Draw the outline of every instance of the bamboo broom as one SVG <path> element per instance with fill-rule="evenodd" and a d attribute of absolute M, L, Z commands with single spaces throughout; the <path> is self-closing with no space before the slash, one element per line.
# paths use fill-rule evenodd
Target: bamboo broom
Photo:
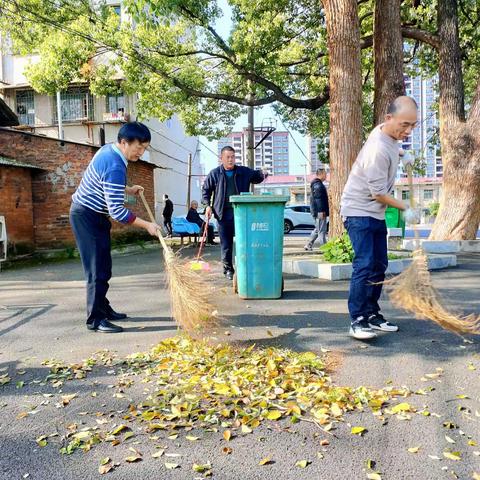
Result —
<path fill-rule="evenodd" d="M 167 244 L 161 232 L 157 229 L 157 235 L 163 250 L 167 280 L 171 303 L 172 316 L 179 326 L 180 326 L 189 334 L 197 333 L 207 327 L 212 327 L 217 323 L 216 310 L 210 302 L 213 291 L 212 287 L 205 283 L 200 275 L 191 269 L 190 265 L 182 260 Z M 140 197 L 151 221 L 155 223 L 155 218 L 146 200 L 142 191 L 140 191 Z"/>
<path fill-rule="evenodd" d="M 480 334 L 480 317 L 473 314 L 466 316 L 461 316 L 448 312 L 439 300 L 440 294 L 433 286 L 431 276 L 428 269 L 428 258 L 420 244 L 418 229 L 414 225 L 416 247 L 411 265 L 402 273 L 385 282 L 392 303 L 397 307 L 412 313 L 419 319 L 428 319 L 436 323 L 443 328 L 457 334 Z M 410 195 L 410 207 L 414 209 L 412 167 L 408 166 L 408 180 Z"/>

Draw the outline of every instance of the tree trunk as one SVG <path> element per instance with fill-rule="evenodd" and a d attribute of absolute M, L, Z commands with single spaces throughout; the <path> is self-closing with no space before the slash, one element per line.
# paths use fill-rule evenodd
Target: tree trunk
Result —
<path fill-rule="evenodd" d="M 464 240 L 475 239 L 480 220 L 480 135 L 479 131 L 480 117 L 480 95 L 477 95 L 471 107 L 469 118 L 465 121 L 463 79 L 462 75 L 461 58 L 458 30 L 457 0 L 439 0 L 437 14 L 438 30 L 440 39 L 439 58 L 440 118 L 440 135 L 444 182 L 440 208 L 430 236 L 430 240 Z M 477 89 L 480 90 L 480 80 Z"/>
<path fill-rule="evenodd" d="M 374 126 L 382 122 L 387 111 L 388 106 L 392 100 L 401 95 L 405 95 L 405 88 L 403 75 L 404 71 L 403 64 L 404 57 L 403 50 L 403 41 L 401 27 L 400 6 L 401 0 L 376 0 L 375 5 L 374 34 L 374 53 L 375 83 L 374 106 Z"/>
<path fill-rule="evenodd" d="M 335 237 L 343 233 L 343 224 L 340 217 L 340 199 L 352 165 L 361 147 L 362 139 L 362 87 L 360 41 L 360 30 L 356 0 L 323 0 L 326 17 L 328 49 L 329 53 L 330 116 L 330 186 L 329 190 L 330 202 L 330 237 Z"/>

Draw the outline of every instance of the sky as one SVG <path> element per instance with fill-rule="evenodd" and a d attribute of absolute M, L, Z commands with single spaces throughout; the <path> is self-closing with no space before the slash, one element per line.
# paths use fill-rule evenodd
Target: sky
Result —
<path fill-rule="evenodd" d="M 296 146 L 290 135 L 289 140 L 289 164 L 290 174 L 303 174 L 305 170 L 304 165 L 306 161 L 304 154 L 308 156 L 307 142 L 306 137 L 299 133 L 294 131 L 287 125 L 287 126 L 299 147 Z M 218 165 L 218 156 L 212 152 L 217 152 L 217 141 L 208 141 L 205 137 L 201 137 L 200 141 L 209 148 L 201 147 L 201 158 L 207 172 Z M 262 125 L 262 121 L 266 121 L 269 126 L 268 119 L 274 119 L 273 126 L 276 120 L 277 131 L 286 131 L 281 122 L 269 105 L 255 109 L 255 126 L 258 127 Z M 224 17 L 216 24 L 216 30 L 224 39 L 228 38 L 231 27 L 231 10 L 228 4 L 227 0 L 220 0 L 218 2 L 224 13 Z M 247 126 L 247 115 L 245 114 L 238 118 L 234 127 L 233 131 L 240 131 Z"/>

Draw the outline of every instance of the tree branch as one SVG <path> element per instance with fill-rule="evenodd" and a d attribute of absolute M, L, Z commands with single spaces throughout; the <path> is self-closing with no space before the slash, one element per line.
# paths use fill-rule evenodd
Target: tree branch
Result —
<path fill-rule="evenodd" d="M 402 26 L 402 37 L 417 40 L 423 43 L 425 43 L 431 46 L 437 50 L 440 48 L 440 40 L 438 35 L 421 29 L 408 26 Z"/>

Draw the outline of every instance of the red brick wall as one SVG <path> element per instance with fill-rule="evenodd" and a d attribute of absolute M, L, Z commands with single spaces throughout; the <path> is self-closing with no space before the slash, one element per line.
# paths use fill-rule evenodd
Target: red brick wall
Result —
<path fill-rule="evenodd" d="M 27 246 L 33 246 L 34 242 L 33 217 L 31 178 L 30 169 L 4 166 L 0 165 L 0 216 L 5 216 L 7 230 L 7 234 L 9 243 L 18 244 L 23 244 Z"/>
<path fill-rule="evenodd" d="M 69 142 L 60 142 L 59 140 L 15 131 L 0 129 L 0 155 L 37 165 L 45 170 L 32 172 L 32 178 L 33 218 L 35 243 L 37 247 L 55 247 L 74 243 L 68 218 L 71 198 L 80 181 L 83 173 L 98 148 L 91 146 Z M 153 205 L 154 193 L 153 166 L 144 162 L 130 162 L 128 169 L 129 181 L 143 185 L 146 190 L 146 199 Z M 139 203 L 131 209 L 145 218 L 146 215 L 141 205 Z M 120 231 L 121 225 L 114 227 L 115 232 Z"/>

